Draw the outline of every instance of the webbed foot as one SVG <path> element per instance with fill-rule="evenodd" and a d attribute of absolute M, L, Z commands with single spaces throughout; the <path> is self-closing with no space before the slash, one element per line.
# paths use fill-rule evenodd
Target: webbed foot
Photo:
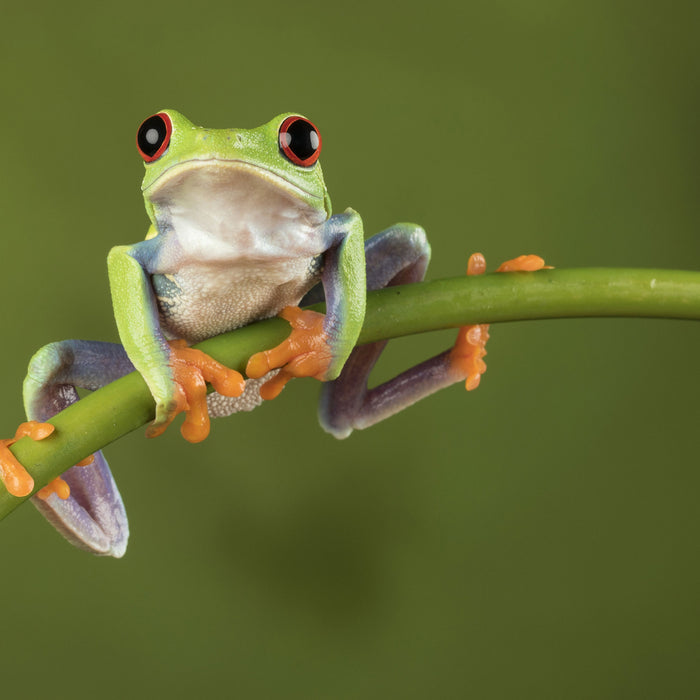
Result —
<path fill-rule="evenodd" d="M 10 494 L 17 497 L 23 497 L 29 495 L 34 488 L 34 480 L 8 448 L 23 437 L 28 437 L 34 440 L 42 440 L 52 434 L 55 428 L 52 424 L 35 421 L 27 421 L 19 425 L 13 438 L 0 440 L 0 479 L 4 484 Z"/>
<path fill-rule="evenodd" d="M 202 351 L 188 347 L 185 340 L 175 340 L 170 342 L 171 351 L 170 360 L 174 383 L 174 397 L 163 417 L 158 419 L 146 429 L 147 438 L 161 435 L 179 413 L 185 412 L 186 416 L 181 428 L 181 433 L 186 440 L 195 443 L 204 440 L 209 434 L 210 422 L 206 401 L 206 383 L 210 383 L 219 394 L 232 397 L 240 396 L 244 392 L 245 382 L 240 373 L 224 366 Z"/>
<path fill-rule="evenodd" d="M 466 377 L 465 386 L 467 392 L 479 387 L 481 376 L 487 368 L 483 358 L 486 354 L 485 346 L 489 338 L 489 324 L 475 324 L 461 327 L 455 344 L 450 354 L 450 361 L 453 371 Z M 543 259 L 536 255 L 522 255 L 503 263 L 497 268 L 496 272 L 535 271 L 551 267 L 545 265 Z M 483 274 L 487 268 L 484 256 L 479 253 L 475 253 L 470 256 L 466 274 L 470 276 Z"/>
<path fill-rule="evenodd" d="M 272 370 L 281 368 L 279 372 L 261 387 L 260 394 L 263 399 L 269 400 L 277 397 L 288 381 L 294 377 L 311 377 L 324 381 L 333 358 L 333 354 L 327 334 L 322 327 L 326 316 L 316 311 L 303 310 L 295 306 L 286 306 L 278 315 L 288 321 L 292 327 L 292 331 L 287 339 L 274 348 L 254 354 L 248 361 L 246 373 L 250 378 L 260 378 Z"/>

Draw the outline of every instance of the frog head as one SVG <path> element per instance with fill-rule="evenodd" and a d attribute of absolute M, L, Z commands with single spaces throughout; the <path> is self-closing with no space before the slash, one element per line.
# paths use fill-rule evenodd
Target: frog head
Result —
<path fill-rule="evenodd" d="M 222 187 L 252 188 L 259 185 L 294 199 L 316 216 L 330 217 L 331 211 L 330 199 L 324 181 L 320 163 L 321 137 L 316 127 L 306 117 L 291 113 L 282 114 L 254 129 L 211 129 L 196 126 L 176 110 L 166 109 L 155 114 L 143 122 L 137 131 L 137 146 L 146 168 L 142 189 L 149 214 L 154 221 L 159 202 L 172 200 L 174 191 L 206 172 L 209 176 L 215 171 Z"/>

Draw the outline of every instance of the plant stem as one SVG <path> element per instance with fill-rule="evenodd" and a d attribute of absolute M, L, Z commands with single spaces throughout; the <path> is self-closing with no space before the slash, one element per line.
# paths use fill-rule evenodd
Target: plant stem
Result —
<path fill-rule="evenodd" d="M 700 272 L 640 269 L 591 268 L 587 269 L 545 270 L 534 273 L 505 273 L 456 278 L 389 288 L 368 294 L 367 313 L 359 344 L 389 338 L 476 323 L 575 317 L 640 317 L 700 319 Z M 85 397 L 50 419 L 56 428 L 53 435 L 38 443 L 24 437 L 11 450 L 35 479 L 36 491 L 84 457 L 152 420 L 154 413 L 153 399 L 140 375 L 133 373 Z M 248 358 L 261 349 L 273 347 L 288 335 L 289 325 L 280 319 L 271 319 L 207 340 L 197 346 L 225 365 L 243 372 Z M 0 484 L 0 520 L 26 499 L 13 497 Z"/>

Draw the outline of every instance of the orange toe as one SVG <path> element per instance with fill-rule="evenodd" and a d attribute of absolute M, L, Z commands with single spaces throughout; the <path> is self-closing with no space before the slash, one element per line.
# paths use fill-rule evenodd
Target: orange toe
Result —
<path fill-rule="evenodd" d="M 279 395 L 286 385 L 294 376 L 283 369 L 281 369 L 271 378 L 262 385 L 259 391 L 261 398 L 267 401 L 275 398 Z"/>
<path fill-rule="evenodd" d="M 544 259 L 536 255 L 522 255 L 504 262 L 497 268 L 497 272 L 527 271 L 531 272 L 543 269 L 552 269 L 551 266 L 546 266 Z"/>
<path fill-rule="evenodd" d="M 54 493 L 63 500 L 66 500 L 70 495 L 70 488 L 67 482 L 59 476 L 51 481 L 48 485 L 39 490 L 36 495 L 42 500 L 47 500 L 52 493 Z M 90 455 L 76 464 L 77 467 L 88 466 L 93 463 L 95 459 L 94 455 Z"/>
<path fill-rule="evenodd" d="M 483 358 L 486 354 L 485 346 L 489 338 L 489 324 L 467 325 L 460 328 L 457 339 L 450 355 L 450 366 L 456 374 L 466 379 L 465 386 L 468 391 L 475 389 L 479 386 L 481 376 L 487 368 Z M 503 263 L 497 268 L 497 272 L 532 271 L 543 269 L 551 269 L 539 255 L 522 255 Z M 487 268 L 484 256 L 479 253 L 474 253 L 469 258 L 467 272 L 468 276 L 483 274 Z"/>
<path fill-rule="evenodd" d="M 63 500 L 67 499 L 70 495 L 70 487 L 62 478 L 57 477 L 46 486 L 39 490 L 36 495 L 42 500 L 47 500 L 52 493 L 56 493 L 57 496 Z"/>
<path fill-rule="evenodd" d="M 0 479 L 4 484 L 9 493 L 17 497 L 23 497 L 29 495 L 34 487 L 34 480 L 8 448 L 23 437 L 29 437 L 34 440 L 42 440 L 49 436 L 54 430 L 54 426 L 48 423 L 42 423 L 35 421 L 27 421 L 19 425 L 13 438 L 0 440 Z"/>
<path fill-rule="evenodd" d="M 267 400 L 274 398 L 280 393 L 288 381 L 295 377 L 312 377 L 323 381 L 332 362 L 332 354 L 327 335 L 323 328 L 325 315 L 311 310 L 303 310 L 298 307 L 288 306 L 283 309 L 279 315 L 290 323 L 292 331 L 287 339 L 274 348 L 253 354 L 247 363 L 246 374 L 252 378 L 260 378 L 272 370 L 281 368 L 279 372 L 259 389 L 261 397 Z"/>
<path fill-rule="evenodd" d="M 489 338 L 489 324 L 478 324 L 461 327 L 456 341 L 450 356 L 450 363 L 453 370 L 461 377 L 466 378 L 465 387 L 468 392 L 479 387 L 481 376 L 487 368 L 483 358 L 486 354 L 486 344 Z"/>
<path fill-rule="evenodd" d="M 150 425 L 146 432 L 148 437 L 155 437 L 163 433 L 175 417 L 182 412 L 187 413 L 181 429 L 182 436 L 190 442 L 200 442 L 208 436 L 210 428 L 210 421 L 206 402 L 207 382 L 220 394 L 232 397 L 241 396 L 245 387 L 245 381 L 240 373 L 224 366 L 202 351 L 188 347 L 185 340 L 170 341 L 171 351 L 170 363 L 175 384 L 175 406 L 165 423 L 156 426 Z"/>
<path fill-rule="evenodd" d="M 489 324 L 476 324 L 461 327 L 456 341 L 450 356 L 450 363 L 454 372 L 466 379 L 465 386 L 468 391 L 475 389 L 479 386 L 481 376 L 486 370 L 486 365 L 482 358 L 486 355 L 486 343 L 489 337 Z M 486 270 L 486 264 L 485 257 L 480 253 L 474 253 L 469 257 L 466 275 L 471 276 L 484 274 Z"/>
<path fill-rule="evenodd" d="M 466 272 L 467 276 L 479 275 L 485 273 L 486 269 L 486 263 L 484 255 L 477 252 L 470 255 Z"/>

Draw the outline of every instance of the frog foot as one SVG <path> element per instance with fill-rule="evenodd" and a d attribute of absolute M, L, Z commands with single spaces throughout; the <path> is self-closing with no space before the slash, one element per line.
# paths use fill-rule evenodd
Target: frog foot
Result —
<path fill-rule="evenodd" d="M 34 440 L 42 440 L 49 436 L 54 430 L 54 425 L 47 423 L 42 423 L 35 421 L 28 421 L 19 425 L 13 438 L 0 440 L 0 478 L 9 493 L 17 497 L 23 497 L 29 495 L 34 487 L 34 480 L 8 448 L 22 437 L 29 437 Z"/>
<path fill-rule="evenodd" d="M 468 392 L 479 387 L 481 376 L 487 368 L 483 358 L 487 353 L 485 347 L 489 337 L 489 324 L 475 324 L 461 327 L 455 344 L 450 354 L 450 361 L 452 369 L 461 376 L 466 378 L 465 387 Z M 550 266 L 546 266 L 543 259 L 536 255 L 522 255 L 503 263 L 497 268 L 497 272 L 530 271 L 536 271 L 542 269 L 550 269 Z M 483 274 L 487 268 L 484 256 L 479 253 L 475 253 L 470 256 L 466 274 L 470 276 Z"/>
<path fill-rule="evenodd" d="M 36 494 L 41 500 L 46 500 L 54 493 L 63 500 L 69 499 L 70 493 L 70 487 L 67 482 L 60 477 L 57 477 L 50 482 L 46 486 L 39 490 Z M 88 457 L 76 463 L 76 466 L 88 466 L 94 462 L 94 455 L 89 455 Z"/>
<path fill-rule="evenodd" d="M 54 493 L 63 500 L 66 500 L 70 495 L 70 488 L 66 481 L 59 476 L 51 481 L 48 485 L 39 490 L 36 495 L 42 500 L 46 500 Z"/>
<path fill-rule="evenodd" d="M 524 271 L 528 272 L 537 271 L 543 269 L 553 269 L 553 266 L 545 265 L 544 259 L 539 256 L 531 254 L 521 255 L 513 259 L 504 262 L 497 268 L 496 272 L 503 272 Z"/>
<path fill-rule="evenodd" d="M 210 423 L 206 400 L 207 389 L 205 384 L 210 383 L 219 394 L 231 397 L 241 396 L 245 387 L 245 381 L 240 373 L 224 366 L 202 351 L 188 347 L 185 340 L 170 341 L 171 352 L 170 361 L 174 383 L 174 407 L 167 414 L 165 420 L 150 425 L 146 432 L 147 437 L 155 437 L 161 435 L 176 416 L 183 411 L 186 415 L 180 432 L 187 441 L 194 443 L 204 440 L 209 435 Z"/>
<path fill-rule="evenodd" d="M 282 368 L 260 388 L 260 396 L 267 401 L 277 397 L 288 381 L 294 377 L 311 377 L 324 381 L 333 358 L 327 334 L 323 328 L 325 314 L 309 310 L 303 310 L 296 306 L 288 306 L 283 308 L 279 315 L 290 323 L 292 331 L 288 338 L 279 345 L 272 349 L 256 353 L 249 359 L 246 370 L 247 375 L 252 378 L 260 378 L 276 368 Z"/>

